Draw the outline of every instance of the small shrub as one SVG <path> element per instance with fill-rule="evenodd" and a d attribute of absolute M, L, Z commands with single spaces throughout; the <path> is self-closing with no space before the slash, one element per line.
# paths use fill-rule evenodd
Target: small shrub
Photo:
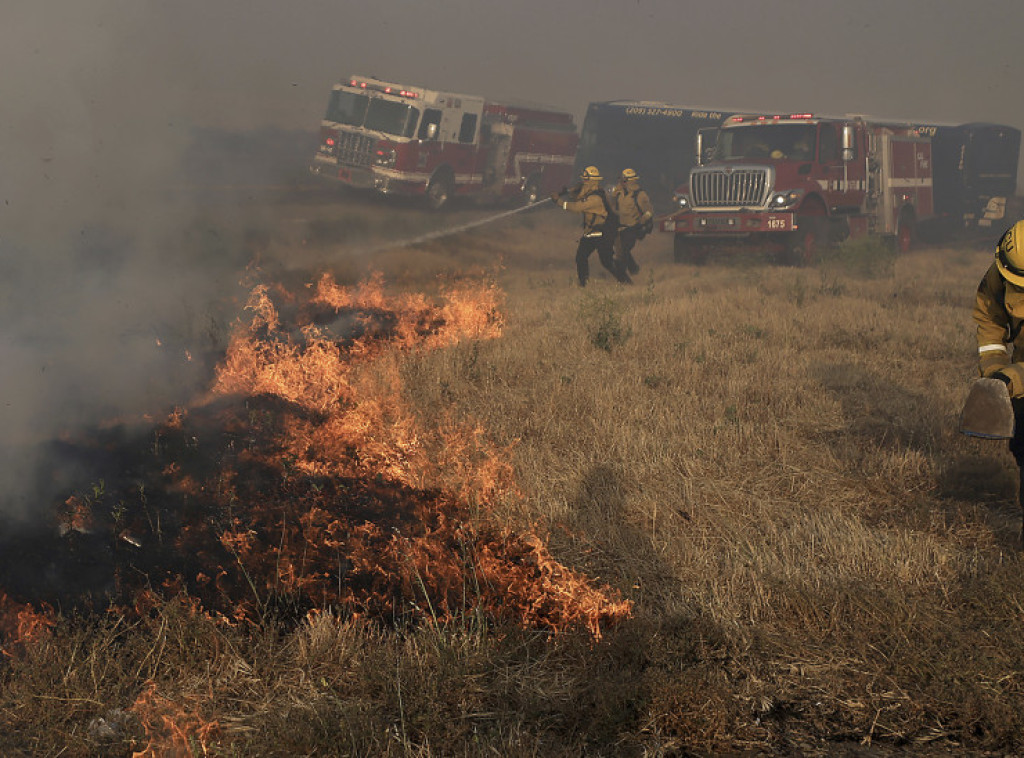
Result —
<path fill-rule="evenodd" d="M 840 282 L 839 277 L 834 275 L 830 277 L 828 273 L 824 269 L 821 273 L 821 280 L 819 288 L 819 293 L 826 296 L 837 297 L 842 296 L 845 291 L 845 286 Z"/>
<path fill-rule="evenodd" d="M 835 246 L 826 257 L 826 261 L 837 265 L 850 274 L 867 279 L 876 279 L 891 278 L 895 272 L 896 251 L 892 242 L 879 236 L 872 235 L 853 239 L 849 239 Z"/>
<path fill-rule="evenodd" d="M 631 335 L 631 329 L 623 324 L 620 311 L 621 307 L 612 297 L 587 297 L 580 303 L 580 317 L 592 344 L 601 349 L 610 352 L 616 347 L 621 346 Z"/>

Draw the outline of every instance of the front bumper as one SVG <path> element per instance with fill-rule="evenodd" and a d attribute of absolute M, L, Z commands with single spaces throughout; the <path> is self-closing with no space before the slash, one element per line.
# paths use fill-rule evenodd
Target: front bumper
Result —
<path fill-rule="evenodd" d="M 375 185 L 373 169 L 367 167 L 342 165 L 332 160 L 323 160 L 316 158 L 310 167 L 310 171 L 315 175 L 334 180 L 355 188 L 364 189 L 373 188 Z"/>
<path fill-rule="evenodd" d="M 735 236 L 762 233 L 773 233 L 793 231 L 797 229 L 796 216 L 794 212 L 764 212 L 742 210 L 738 211 L 716 211 L 712 212 L 696 211 L 681 212 L 663 220 L 660 225 L 661 231 L 670 233 L 715 236 Z"/>

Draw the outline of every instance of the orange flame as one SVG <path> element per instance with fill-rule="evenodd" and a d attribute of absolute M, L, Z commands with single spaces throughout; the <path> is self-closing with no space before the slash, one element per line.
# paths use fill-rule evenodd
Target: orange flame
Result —
<path fill-rule="evenodd" d="M 37 610 L 29 604 L 16 602 L 0 590 L 0 644 L 0 652 L 9 657 L 22 646 L 34 643 L 44 638 L 56 624 L 55 614 L 49 606 L 44 604 L 41 610 Z"/>
<path fill-rule="evenodd" d="M 425 427 L 408 401 L 402 370 L 409 352 L 443 348 L 463 340 L 492 339 L 501 336 L 500 291 L 491 284 L 463 284 L 443 291 L 435 304 L 422 294 L 387 295 L 379 275 L 353 288 L 342 288 L 328 276 L 294 294 L 280 287 L 256 286 L 248 301 L 249 324 L 238 324 L 206 398 L 192 407 L 176 409 L 157 430 L 143 500 L 130 493 L 111 493 L 123 507 L 116 523 L 102 523 L 116 535 L 130 525 L 131 540 L 117 542 L 131 570 L 116 570 L 121 612 L 152 613 L 162 597 L 181 596 L 200 612 L 230 621 L 260 622 L 275 603 L 286 602 L 300 614 L 323 607 L 387 621 L 449 621 L 478 608 L 494 620 L 557 632 L 581 626 L 600 638 L 602 627 L 630 616 L 631 603 L 555 560 L 537 534 L 502 527 L 494 517 L 494 506 L 517 496 L 509 449 L 493 445 L 480 425 L 447 418 L 436 428 Z M 150 689 L 138 708 L 171 708 Z M 68 498 L 69 513 L 87 501 Z M 185 723 L 181 712 L 168 716 L 176 724 Z M 97 508 L 94 520 L 111 510 Z"/>
<path fill-rule="evenodd" d="M 445 292 L 443 305 L 434 308 L 422 294 L 387 299 L 379 276 L 349 291 L 324 275 L 316 284 L 309 304 L 335 313 L 356 308 L 364 325 L 386 313 L 395 318 L 388 330 L 368 328 L 344 347 L 313 326 L 303 329 L 301 341 L 282 333 L 280 318 L 265 288 L 255 291 L 249 305 L 254 314 L 248 329 L 235 334 L 214 386 L 214 394 L 272 395 L 311 412 L 293 414 L 280 424 L 274 452 L 261 462 L 272 466 L 287 457 L 297 472 L 308 477 L 352 478 L 348 491 L 368 495 L 366 481 L 386 483 L 387 492 L 373 492 L 372 497 L 403 500 L 408 526 L 386 525 L 395 513 L 352 514 L 335 497 L 305 497 L 305 508 L 285 525 L 289 510 L 251 512 L 236 527 L 222 532 L 220 540 L 250 576 L 268 577 L 276 591 L 311 594 L 369 612 L 392 615 L 400 611 L 394 598 L 426 600 L 434 617 L 449 619 L 465 609 L 467 585 L 474 582 L 479 598 L 495 616 L 557 630 L 581 623 L 600 637 L 600 623 L 629 616 L 631 605 L 591 586 L 586 578 L 558 564 L 535 535 L 514 535 L 474 521 L 470 504 L 486 513 L 491 503 L 515 491 L 508 452 L 488 445 L 482 427 L 451 422 L 433 434 L 422 428 L 403 396 L 399 354 L 412 349 L 435 349 L 466 338 L 485 339 L 500 336 L 499 293 L 494 286 L 466 286 Z M 337 591 L 323 585 L 324 570 L 339 554 L 344 554 L 352 580 Z M 404 511 L 391 503 L 400 520 Z"/>
<path fill-rule="evenodd" d="M 147 681 L 138 697 L 129 710 L 137 715 L 146 733 L 147 744 L 143 750 L 132 753 L 132 758 L 163 758 L 167 756 L 190 756 L 195 754 L 195 748 L 199 747 L 204 755 L 208 755 L 210 744 L 219 735 L 219 724 L 215 721 L 208 721 L 157 692 L 157 684 L 152 681 Z"/>

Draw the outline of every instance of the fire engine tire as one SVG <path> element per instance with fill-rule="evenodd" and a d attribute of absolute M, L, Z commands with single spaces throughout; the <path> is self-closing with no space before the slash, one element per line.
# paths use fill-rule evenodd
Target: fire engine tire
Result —
<path fill-rule="evenodd" d="M 793 233 L 786 248 L 782 262 L 787 265 L 802 266 L 814 265 L 819 259 L 822 251 L 828 242 L 828 220 L 824 216 L 798 216 L 798 230 Z"/>
<path fill-rule="evenodd" d="M 833 219 L 829 226 L 828 244 L 833 245 L 837 245 L 842 243 L 849 239 L 851 232 L 849 223 L 846 218 L 840 218 L 838 219 Z"/>
<path fill-rule="evenodd" d="M 675 234 L 673 240 L 673 256 L 674 262 L 679 263 L 698 265 L 703 265 L 707 260 L 707 248 L 691 239 L 679 234 Z"/>
<path fill-rule="evenodd" d="M 451 199 L 453 188 L 453 182 L 450 176 L 446 173 L 438 173 L 433 176 L 428 185 L 426 192 L 426 201 L 429 208 L 433 210 L 439 210 L 448 205 Z"/>

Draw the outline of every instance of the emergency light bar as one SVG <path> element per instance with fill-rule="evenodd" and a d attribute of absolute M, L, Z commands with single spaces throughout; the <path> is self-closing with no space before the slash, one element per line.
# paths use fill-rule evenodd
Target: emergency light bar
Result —
<path fill-rule="evenodd" d="M 757 116 L 733 116 L 728 120 L 732 122 L 757 121 L 757 122 L 776 121 L 784 119 L 794 120 L 811 119 L 815 117 L 812 113 L 798 113 L 800 114 L 778 115 L 767 116 L 763 115 Z"/>
<path fill-rule="evenodd" d="M 359 81 L 355 79 L 351 79 L 348 86 L 355 87 L 382 92 L 386 94 L 395 94 L 404 97 L 415 99 L 420 98 L 420 93 L 414 91 L 402 89 L 396 89 L 391 85 L 380 84 L 364 81 Z"/>

